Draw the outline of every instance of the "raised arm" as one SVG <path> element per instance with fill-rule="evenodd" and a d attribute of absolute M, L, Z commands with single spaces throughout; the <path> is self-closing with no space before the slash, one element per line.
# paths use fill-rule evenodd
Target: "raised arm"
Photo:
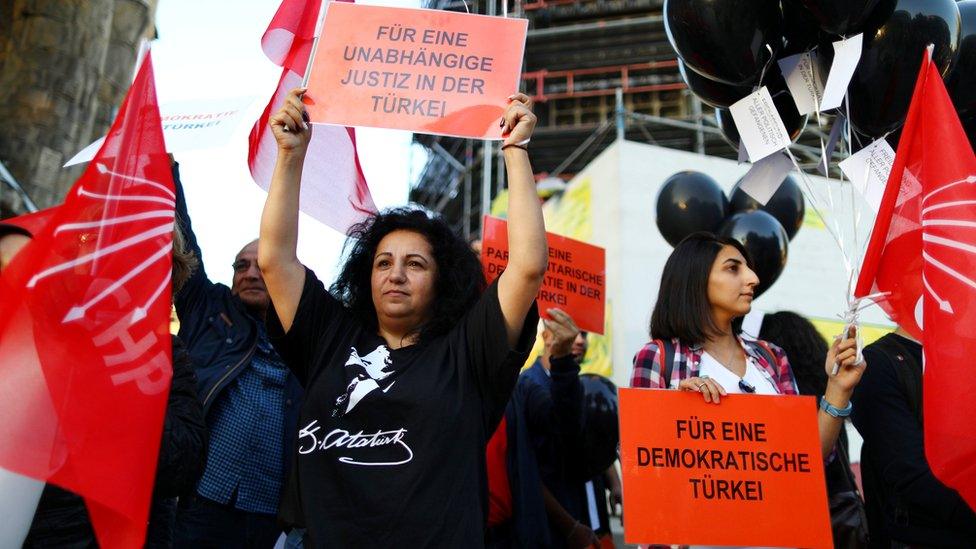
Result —
<path fill-rule="evenodd" d="M 208 277 L 205 268 L 201 249 L 194 231 L 188 211 L 184 190 L 181 180 L 179 165 L 170 154 L 172 174 L 175 188 L 175 211 L 176 219 L 185 241 L 186 249 L 196 257 L 198 265 L 181 289 L 174 297 L 174 304 L 178 315 L 184 319 L 198 314 L 200 310 L 206 306 L 208 296 L 215 285 Z"/>
<path fill-rule="evenodd" d="M 270 125 L 278 145 L 277 159 L 261 220 L 258 253 L 258 263 L 275 310 L 285 332 L 289 331 L 295 316 L 304 285 L 305 268 L 297 259 L 297 241 L 300 186 L 304 160 L 312 130 L 301 100 L 304 89 L 296 88 L 289 92 L 283 105 L 270 119 Z"/>
<path fill-rule="evenodd" d="M 504 128 L 509 134 L 503 144 L 503 153 L 506 165 L 509 189 L 508 237 L 509 247 L 509 262 L 498 283 L 499 302 L 505 320 L 509 345 L 515 345 L 525 317 L 540 289 L 547 267 L 548 251 L 541 205 L 537 195 L 527 150 L 518 147 L 528 142 L 536 123 L 536 117 L 531 111 L 531 101 L 524 93 L 511 96 L 511 103 L 502 121 Z"/>

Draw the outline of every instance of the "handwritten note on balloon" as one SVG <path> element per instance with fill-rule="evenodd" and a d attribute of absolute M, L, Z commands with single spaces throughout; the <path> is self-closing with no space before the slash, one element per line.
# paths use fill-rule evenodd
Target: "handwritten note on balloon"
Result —
<path fill-rule="evenodd" d="M 784 124 L 777 111 L 767 88 L 763 87 L 732 105 L 730 110 L 740 135 L 741 142 L 745 145 L 750 161 L 756 162 L 788 146 L 791 141 Z"/>
<path fill-rule="evenodd" d="M 814 50 L 780 59 L 778 62 L 787 85 L 796 105 L 800 115 L 806 115 L 817 112 L 819 105 L 822 101 L 824 86 L 817 62 L 817 54 Z"/>
<path fill-rule="evenodd" d="M 873 211 L 878 211 L 894 161 L 895 152 L 884 138 L 875 141 L 839 164 L 840 169 L 850 180 L 859 194 L 864 198 Z"/>

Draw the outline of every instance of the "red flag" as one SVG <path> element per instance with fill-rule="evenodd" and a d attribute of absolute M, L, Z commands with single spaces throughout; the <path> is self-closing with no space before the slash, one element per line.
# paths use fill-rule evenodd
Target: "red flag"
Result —
<path fill-rule="evenodd" d="M 877 292 L 889 292 L 879 303 L 895 322 L 923 343 L 925 364 L 923 388 L 926 457 L 934 474 L 945 484 L 959 491 L 972 508 L 976 509 L 976 436 L 968 422 L 976 413 L 976 402 L 971 397 L 975 385 L 970 369 L 972 356 L 976 353 L 976 172 L 976 160 L 938 71 L 926 54 L 919 77 L 855 294 L 860 297 Z"/>
<path fill-rule="evenodd" d="M 1 223 L 20 228 L 31 235 L 37 234 L 50 220 L 60 206 L 53 207 L 26 214 L 13 218 L 4 219 Z"/>
<path fill-rule="evenodd" d="M 327 225 L 344 232 L 353 224 L 361 221 L 376 211 L 358 156 L 354 129 L 334 126 L 316 125 L 304 164 L 300 202 L 300 209 Z M 280 107 L 288 91 L 301 85 L 311 51 L 321 0 L 283 0 L 262 39 L 262 47 L 268 57 L 283 68 L 278 87 L 250 133 L 248 161 L 252 177 L 258 185 L 268 190 L 277 154 L 277 146 L 268 123 L 271 115 Z"/>
<path fill-rule="evenodd" d="M 151 59 L 147 55 L 101 150 L 44 226 L 35 230 L 33 242 L 25 246 L 0 277 L 0 416 L 0 467 L 64 487 L 85 499 L 98 541 L 104 547 L 139 547 L 143 546 L 171 374 L 171 354 L 169 330 L 171 259 L 175 193 L 158 110 Z"/>

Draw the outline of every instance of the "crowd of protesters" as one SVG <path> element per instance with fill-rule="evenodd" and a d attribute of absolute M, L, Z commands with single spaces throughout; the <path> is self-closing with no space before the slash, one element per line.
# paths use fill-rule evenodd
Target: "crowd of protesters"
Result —
<path fill-rule="evenodd" d="M 234 260 L 232 287 L 213 282 L 206 272 L 175 162 L 176 210 L 172 282 L 180 333 L 173 337 L 173 373 L 146 542 L 150 547 L 432 547 L 610 547 L 608 517 L 622 501 L 615 446 L 596 458 L 589 440 L 580 364 L 586 354 L 586 336 L 566 312 L 550 308 L 540 330 L 544 346 L 540 359 L 520 374 L 538 332 L 536 298 L 548 263 L 545 227 L 526 148 L 536 123 L 528 96 L 515 94 L 501 122 L 507 136 L 502 145 L 509 185 L 509 264 L 497 281 L 486 285 L 476 253 L 440 217 L 420 208 L 403 207 L 381 212 L 351 230 L 346 262 L 329 290 L 296 256 L 301 171 L 312 130 L 297 88 L 270 121 L 280 152 L 256 240 L 245 244 Z M 631 386 L 697 392 L 716 406 L 730 393 L 817 396 L 819 433 L 837 547 L 976 547 L 976 516 L 957 493 L 939 482 L 925 463 L 921 415 L 921 345 L 900 331 L 866 347 L 860 361 L 853 329 L 828 344 L 808 321 L 792 313 L 767 314 L 757 334 L 739 333 L 738 321 L 750 312 L 757 281 L 747 251 L 736 241 L 698 232 L 680 243 L 668 259 L 651 317 L 649 342 L 634 357 Z M 25 547 L 97 547 L 83 500 L 50 484 L 44 491 Z M 850 467 L 844 421 L 849 415 L 865 440 L 862 463 L 865 506 Z M 0 271 L 29 240 L 28 231 L 0 224 Z"/>

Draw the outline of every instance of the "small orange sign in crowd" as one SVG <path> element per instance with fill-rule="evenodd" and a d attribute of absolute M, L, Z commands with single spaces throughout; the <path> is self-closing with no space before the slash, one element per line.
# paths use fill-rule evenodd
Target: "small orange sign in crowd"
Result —
<path fill-rule="evenodd" d="M 815 407 L 812 397 L 749 395 L 728 395 L 717 405 L 705 403 L 698 393 L 645 389 L 619 389 L 620 443 L 624 503 L 628 519 L 624 522 L 626 543 L 701 545 L 764 546 L 826 548 L 833 547 Z"/>
<path fill-rule="evenodd" d="M 328 6 L 305 97 L 306 108 L 313 122 L 352 126 L 366 126 L 462 137 L 500 139 L 502 135 L 499 124 L 511 94 L 517 92 L 527 29 L 527 20 L 467 14 L 436 10 L 393 8 L 332 1 Z"/>
<path fill-rule="evenodd" d="M 552 308 L 559 308 L 571 316 L 580 329 L 603 335 L 606 294 L 605 249 L 580 241 L 547 232 L 547 241 L 549 249 L 549 260 L 547 273 L 537 299 L 541 317 L 549 318 L 545 310 Z M 508 264 L 507 221 L 486 215 L 484 223 L 481 258 L 484 271 L 489 283 L 498 277 Z"/>

